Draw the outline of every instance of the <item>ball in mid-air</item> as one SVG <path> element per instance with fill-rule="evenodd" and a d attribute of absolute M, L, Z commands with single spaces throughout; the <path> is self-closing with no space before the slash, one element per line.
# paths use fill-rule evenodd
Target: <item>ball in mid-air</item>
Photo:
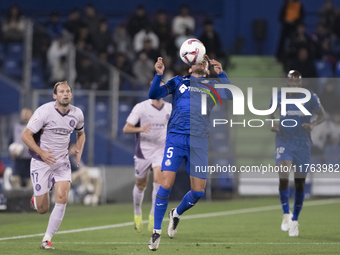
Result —
<path fill-rule="evenodd" d="M 206 51 L 205 47 L 203 43 L 197 39 L 187 39 L 182 45 L 179 53 L 181 58 L 183 62 L 189 65 L 193 65 L 201 63 L 203 61 Z"/>

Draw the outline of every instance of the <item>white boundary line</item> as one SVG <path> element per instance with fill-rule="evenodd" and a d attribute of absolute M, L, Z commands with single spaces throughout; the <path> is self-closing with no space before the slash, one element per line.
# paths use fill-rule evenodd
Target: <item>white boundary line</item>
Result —
<path fill-rule="evenodd" d="M 267 206 L 241 209 L 226 211 L 210 213 L 198 214 L 183 216 L 182 215 L 181 220 L 190 219 L 204 218 L 211 217 L 225 216 L 229 215 L 242 214 L 258 212 L 270 211 L 277 210 L 281 209 L 281 205 L 275 205 L 271 206 Z M 80 232 L 98 230 L 114 228 L 129 226 L 134 225 L 134 222 L 125 222 L 127 223 L 122 223 L 102 226 L 85 228 L 77 229 L 63 231 L 59 231 L 55 234 L 64 234 Z M 340 199 L 328 199 L 324 200 L 309 201 L 304 203 L 303 207 L 314 206 L 324 205 L 331 204 L 340 203 Z M 44 236 L 45 233 L 39 233 L 41 234 L 36 234 L 19 236 L 0 238 L 0 241 L 18 239 L 29 238 L 33 237 Z M 143 223 L 148 223 L 148 220 L 144 220 Z M 164 219 L 164 221 L 168 221 L 168 219 Z"/>
<path fill-rule="evenodd" d="M 189 242 L 181 243 L 181 244 L 194 245 L 288 245 L 286 244 L 293 245 L 340 245 L 340 242 L 333 242 L 325 243 L 327 242 L 319 243 L 313 243 L 293 242 L 292 243 L 286 242 L 267 242 L 269 243 L 263 242 L 264 243 L 258 242 L 228 242 L 230 243 L 224 242 L 196 242 L 192 243 Z M 53 242 L 53 244 L 73 244 L 92 245 L 145 245 L 145 242 Z M 0 242 L 0 244 L 14 244 L 18 242 L 16 242 Z M 167 242 L 162 242 L 162 245 L 172 245 L 175 243 Z M 28 241 L 26 242 L 20 242 L 23 243 L 33 243 Z"/>

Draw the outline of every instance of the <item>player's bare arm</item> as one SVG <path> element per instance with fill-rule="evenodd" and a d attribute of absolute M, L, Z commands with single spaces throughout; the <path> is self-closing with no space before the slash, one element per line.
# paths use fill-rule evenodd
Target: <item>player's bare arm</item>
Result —
<path fill-rule="evenodd" d="M 314 121 L 310 123 L 303 123 L 302 125 L 302 129 L 303 127 L 305 131 L 310 132 L 312 131 L 314 127 L 322 123 L 325 119 L 325 112 L 322 106 L 317 112 L 315 112 L 317 115 L 317 119 Z"/>
<path fill-rule="evenodd" d="M 145 125 L 142 127 L 136 127 L 130 123 L 127 122 L 124 127 L 123 130 L 124 133 L 138 133 L 143 132 L 148 133 L 151 129 L 151 125 L 150 123 L 146 125 Z"/>
<path fill-rule="evenodd" d="M 51 154 L 53 151 L 54 150 L 49 150 L 47 151 L 43 150 L 38 146 L 34 140 L 33 136 L 34 134 L 31 130 L 26 127 L 23 132 L 21 137 L 23 141 L 30 149 L 38 154 L 46 164 L 51 165 L 52 165 L 56 162 L 56 158 L 51 155 Z"/>
<path fill-rule="evenodd" d="M 77 136 L 76 151 L 75 151 L 77 158 L 77 166 L 78 168 L 81 160 L 81 158 L 86 138 L 85 133 L 84 131 L 79 131 L 81 132 L 77 132 Z"/>
<path fill-rule="evenodd" d="M 159 75 L 163 75 L 165 68 L 162 57 L 158 57 L 158 59 L 156 63 L 155 64 L 155 69 L 157 74 Z"/>

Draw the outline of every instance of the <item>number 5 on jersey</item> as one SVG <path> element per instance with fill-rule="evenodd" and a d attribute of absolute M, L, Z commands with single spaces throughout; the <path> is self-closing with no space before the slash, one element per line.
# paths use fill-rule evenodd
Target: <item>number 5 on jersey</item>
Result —
<path fill-rule="evenodd" d="M 173 147 L 169 147 L 167 151 L 167 155 L 166 153 L 167 158 L 171 158 L 173 155 Z"/>

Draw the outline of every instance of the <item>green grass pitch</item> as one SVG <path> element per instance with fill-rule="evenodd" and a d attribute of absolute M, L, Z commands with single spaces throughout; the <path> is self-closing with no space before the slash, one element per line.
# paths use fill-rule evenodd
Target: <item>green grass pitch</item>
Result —
<path fill-rule="evenodd" d="M 108 254 L 203 254 L 272 254 L 340 254 L 340 215 L 340 199 L 306 200 L 299 219 L 300 236 L 296 237 L 289 237 L 287 232 L 282 232 L 280 228 L 282 213 L 278 198 L 253 198 L 219 202 L 207 202 L 201 201 L 193 208 L 186 212 L 179 225 L 177 236 L 173 239 L 168 239 L 166 232 L 168 221 L 163 222 L 163 233 L 159 250 L 155 252 L 149 251 L 147 245 L 151 235 L 147 230 L 147 224 L 144 224 L 144 232 L 136 233 L 132 225 L 133 215 L 133 207 L 129 204 L 115 204 L 96 207 L 89 207 L 73 205 L 68 205 L 64 219 L 58 233 L 52 239 L 55 251 L 38 250 L 42 236 L 4 240 L 4 238 L 39 234 L 45 232 L 50 214 L 40 215 L 34 212 L 30 213 L 0 213 L 0 255 L 15 254 L 73 254 L 77 255 Z M 144 220 L 148 219 L 150 204 L 143 205 Z M 76 232 L 72 230 L 105 226 L 111 226 L 94 230 Z M 168 210 L 178 204 L 170 203 Z M 114 225 L 120 223 L 128 223 L 124 226 Z M 291 209 L 294 204 L 291 199 Z M 70 230 L 69 234 L 64 232 Z"/>

